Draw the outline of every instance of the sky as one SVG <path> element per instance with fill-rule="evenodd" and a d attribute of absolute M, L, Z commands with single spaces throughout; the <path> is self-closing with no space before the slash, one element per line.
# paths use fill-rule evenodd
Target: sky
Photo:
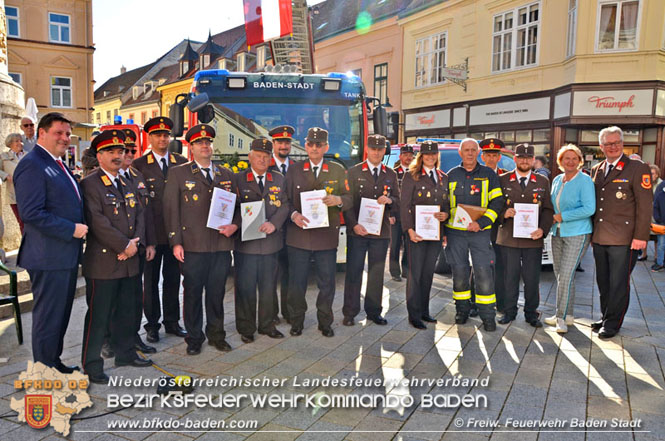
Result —
<path fill-rule="evenodd" d="M 243 8 L 243 0 L 93 0 L 93 36 L 96 49 L 94 55 L 94 69 L 95 89 L 112 77 L 119 75 L 123 65 L 130 70 L 146 65 L 154 61 L 184 39 L 189 38 L 195 41 L 204 42 L 207 38 L 209 30 L 214 34 L 230 29 L 244 23 Z M 324 0 L 307 0 L 308 6 L 319 3 Z"/>

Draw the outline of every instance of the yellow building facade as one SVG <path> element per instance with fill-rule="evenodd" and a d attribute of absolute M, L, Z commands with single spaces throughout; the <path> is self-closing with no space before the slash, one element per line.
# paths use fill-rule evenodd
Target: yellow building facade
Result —
<path fill-rule="evenodd" d="M 588 167 L 602 159 L 596 134 L 603 127 L 616 124 L 624 129 L 626 152 L 641 154 L 644 160 L 665 167 L 665 25 L 665 2 L 657 0 L 479 0 L 475 1 L 451 0 L 399 18 L 399 23 L 403 28 L 403 46 L 402 107 L 404 111 L 406 141 L 413 141 L 420 136 L 450 138 L 470 136 L 475 138 L 498 137 L 512 147 L 521 142 L 535 144 L 537 154 L 550 157 L 550 167 L 561 145 L 571 142 L 582 147 Z M 463 64 L 468 58 L 468 77 L 465 89 L 447 79 L 445 68 Z"/>
<path fill-rule="evenodd" d="M 86 124 L 91 122 L 91 109 L 93 105 L 93 61 L 92 0 L 74 0 L 62 1 L 6 0 L 5 4 L 8 26 L 8 66 L 11 77 L 23 86 L 26 98 L 35 98 L 40 116 L 52 111 L 61 112 L 77 123 L 72 132 L 83 139 L 87 139 L 93 129 Z"/>

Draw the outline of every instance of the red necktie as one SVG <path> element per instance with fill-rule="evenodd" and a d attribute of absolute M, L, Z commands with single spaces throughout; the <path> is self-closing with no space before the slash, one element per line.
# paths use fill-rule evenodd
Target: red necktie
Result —
<path fill-rule="evenodd" d="M 72 181 L 64 166 L 63 162 L 60 160 L 55 161 L 57 162 L 60 167 L 66 175 L 67 178 L 70 182 L 74 188 L 76 194 L 80 201 L 80 196 L 76 187 Z"/>

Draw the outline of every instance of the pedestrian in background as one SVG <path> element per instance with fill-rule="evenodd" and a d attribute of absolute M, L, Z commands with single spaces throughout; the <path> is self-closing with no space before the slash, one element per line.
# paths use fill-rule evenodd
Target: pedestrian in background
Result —
<path fill-rule="evenodd" d="M 6 190 L 2 202 L 5 204 L 9 204 L 16 218 L 20 228 L 21 234 L 23 234 L 24 226 L 19 215 L 16 200 L 13 178 L 14 171 L 20 160 L 24 157 L 26 153 L 23 149 L 23 142 L 20 134 L 14 133 L 7 136 L 5 143 L 9 150 L 0 153 L 0 179 L 2 180 Z"/>
<path fill-rule="evenodd" d="M 663 227 L 659 229 L 656 227 L 660 233 L 656 235 L 657 240 L 655 264 L 650 268 L 654 272 L 659 272 L 665 270 L 665 182 L 661 182 L 656 189 L 654 197 L 653 214 L 654 224 Z M 652 232 L 655 232 L 654 226 L 652 226 Z"/>

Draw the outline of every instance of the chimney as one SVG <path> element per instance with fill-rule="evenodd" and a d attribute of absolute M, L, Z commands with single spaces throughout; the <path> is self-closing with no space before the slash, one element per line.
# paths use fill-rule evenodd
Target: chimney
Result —
<path fill-rule="evenodd" d="M 125 74 L 127 70 L 125 66 L 123 65 L 122 64 L 120 71 L 121 74 Z"/>

